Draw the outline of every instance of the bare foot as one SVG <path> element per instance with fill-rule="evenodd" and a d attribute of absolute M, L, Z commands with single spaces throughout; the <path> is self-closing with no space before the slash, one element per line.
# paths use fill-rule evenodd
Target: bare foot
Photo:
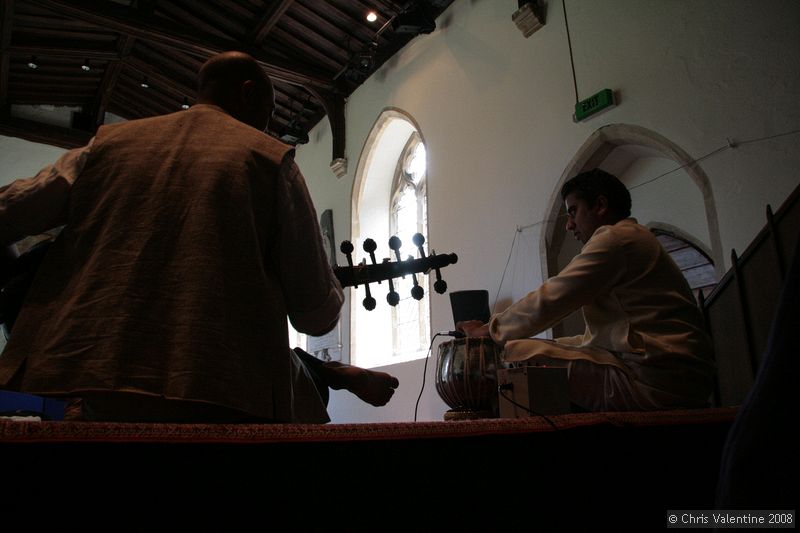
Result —
<path fill-rule="evenodd" d="M 374 406 L 382 406 L 388 403 L 399 384 L 398 379 L 386 373 L 368 370 L 358 367 L 347 365 L 333 361 L 324 364 L 328 385 L 335 390 L 345 389 L 359 397 L 363 401 Z"/>

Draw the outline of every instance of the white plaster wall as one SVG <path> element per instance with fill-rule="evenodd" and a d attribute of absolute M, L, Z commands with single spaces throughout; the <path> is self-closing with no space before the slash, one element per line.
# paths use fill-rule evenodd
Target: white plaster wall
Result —
<path fill-rule="evenodd" d="M 16 179 L 34 176 L 41 168 L 56 161 L 66 150 L 53 146 L 31 142 L 17 138 L 0 136 L 0 186 L 7 185 Z"/>
<path fill-rule="evenodd" d="M 320 124 L 297 155 L 319 210 L 333 208 L 338 241 L 348 237 L 352 180 L 363 144 L 374 121 L 385 107 L 396 107 L 414 116 L 427 143 L 429 164 L 429 242 L 438 252 L 457 252 L 460 261 L 443 272 L 450 290 L 484 288 L 501 307 L 542 282 L 538 255 L 540 224 L 525 229 L 521 234 L 530 250 L 529 261 L 516 250 L 500 287 L 515 228 L 541 222 L 560 174 L 582 143 L 601 126 L 617 122 L 641 126 L 663 135 L 697 158 L 735 141 L 764 137 L 800 129 L 800 76 L 800 4 L 792 0 L 771 0 L 755 4 L 741 0 L 605 0 L 571 0 L 566 2 L 580 99 L 608 87 L 619 94 L 619 106 L 582 124 L 570 121 L 575 101 L 561 2 L 548 2 L 546 26 L 526 40 L 510 19 L 518 4 L 513 0 L 457 0 L 438 21 L 435 33 L 417 38 L 351 96 L 346 107 L 348 175 L 338 180 L 330 171 L 331 137 L 327 121 Z M 762 227 L 765 203 L 776 208 L 798 183 L 798 135 L 728 149 L 699 163 L 710 179 L 717 206 L 725 256 L 733 246 L 741 251 Z M 389 368 L 401 378 L 401 387 L 389 406 L 379 409 L 364 407 L 346 393 L 333 394 L 331 409 L 334 422 L 357 421 L 411 420 L 422 381 L 423 360 Z M 418 418 L 440 420 L 445 407 L 434 390 L 431 359 Z M 433 332 L 453 327 L 447 295 L 432 298 Z M 669 191 L 671 200 L 692 184 L 679 178 Z M 346 306 L 343 335 L 350 334 Z"/>
<path fill-rule="evenodd" d="M 641 224 L 648 225 L 654 222 L 679 227 L 684 233 L 692 236 L 710 250 L 711 244 L 702 193 L 690 177 L 682 170 L 672 172 L 677 165 L 674 161 L 661 157 L 643 157 L 635 161 L 620 178 L 630 190 L 632 202 L 632 216 L 636 217 Z M 659 176 L 663 178 L 647 183 L 651 179 Z"/>

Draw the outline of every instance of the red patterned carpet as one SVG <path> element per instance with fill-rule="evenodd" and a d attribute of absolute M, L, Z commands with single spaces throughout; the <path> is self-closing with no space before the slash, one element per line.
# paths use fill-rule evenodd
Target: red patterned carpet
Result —
<path fill-rule="evenodd" d="M 456 421 L 313 425 L 309 424 L 179 424 L 72 422 L 34 422 L 0 421 L 0 442 L 136 442 L 257 443 L 290 442 L 355 441 L 467 437 L 556 431 L 592 426 L 639 427 L 732 422 L 737 408 L 712 408 L 708 409 L 680 410 L 651 412 L 581 413 L 549 416 L 550 423 L 542 418 L 460 420 Z"/>

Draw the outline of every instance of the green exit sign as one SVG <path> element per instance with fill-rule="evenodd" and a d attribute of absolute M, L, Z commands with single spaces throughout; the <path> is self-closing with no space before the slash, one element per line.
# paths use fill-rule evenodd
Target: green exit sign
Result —
<path fill-rule="evenodd" d="M 574 120 L 577 122 L 585 120 L 601 112 L 613 108 L 616 104 L 613 91 L 610 89 L 605 89 L 575 104 L 575 109 Z"/>

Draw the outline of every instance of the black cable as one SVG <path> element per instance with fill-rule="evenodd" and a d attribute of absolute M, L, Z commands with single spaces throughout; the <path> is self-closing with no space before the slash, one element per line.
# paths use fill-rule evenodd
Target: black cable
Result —
<path fill-rule="evenodd" d="M 423 372 L 422 384 L 419 395 L 416 402 L 414 414 L 414 422 L 418 421 L 417 420 L 417 416 L 418 406 L 422 395 L 424 390 L 426 378 L 427 369 L 428 361 L 430 357 L 432 351 L 432 347 L 434 340 L 439 336 L 444 334 L 440 333 L 436 333 L 431 340 L 428 352 L 425 360 Z"/>
<path fill-rule="evenodd" d="M 732 145 L 728 144 L 704 155 L 696 159 L 684 164 L 664 173 L 639 184 L 629 187 L 629 191 L 648 184 L 660 179 L 665 176 L 686 167 L 699 162 L 717 153 L 728 149 L 732 147 Z"/>
<path fill-rule="evenodd" d="M 517 233 L 521 233 L 521 230 L 515 230 L 514 238 L 513 238 L 509 253 L 500 282 L 494 301 L 492 305 L 492 312 L 495 312 L 497 301 L 499 297 L 499 293 L 502 287 L 502 284 L 504 280 L 508 266 L 514 250 L 514 246 L 516 242 L 517 237 Z"/>
<path fill-rule="evenodd" d="M 728 143 L 727 144 L 704 155 L 657 176 L 637 185 L 630 187 L 629 190 L 631 190 L 653 182 L 667 175 L 704 160 L 722 151 L 744 145 L 800 133 L 799 129 L 790 131 L 764 137 L 735 142 L 728 139 Z"/>
<path fill-rule="evenodd" d="M 744 145 L 773 139 L 785 136 L 794 135 L 800 133 L 800 130 L 792 130 L 785 132 L 763 137 L 734 142 L 729 140 L 726 145 L 716 149 L 686 163 L 661 174 L 646 181 L 630 187 L 627 189 L 632 190 L 648 184 L 660 179 L 672 173 L 704 160 L 722 151 Z M 523 226 L 517 226 L 512 244 L 512 249 L 510 250 L 506 265 L 507 266 L 513 253 L 516 240 L 516 234 L 522 231 L 544 223 L 555 221 L 552 219 L 542 219 L 542 220 Z M 502 285 L 502 279 L 495 298 L 495 304 L 502 286 Z M 568 215 L 565 214 L 557 216 L 555 220 L 563 219 Z M 505 269 L 503 275 L 505 277 Z"/>
<path fill-rule="evenodd" d="M 498 393 L 509 402 L 518 407 L 524 410 L 530 414 L 536 416 L 543 418 L 554 430 L 559 431 L 559 429 L 555 423 L 549 418 L 543 414 L 530 409 L 522 404 L 518 403 L 509 397 L 504 391 L 501 384 L 498 387 Z"/>
<path fill-rule="evenodd" d="M 770 140 L 776 138 L 795 134 L 800 133 L 800 130 L 793 130 L 786 132 L 777 134 L 748 140 L 737 142 L 739 143 L 730 143 L 731 147 L 739 145 L 743 145 L 766 140 Z"/>
<path fill-rule="evenodd" d="M 564 15 L 565 25 L 567 36 L 570 59 L 573 78 L 574 88 L 575 91 L 576 105 L 579 101 L 578 91 L 577 84 L 574 63 L 573 55 L 569 30 L 567 19 L 567 16 L 565 4 L 565 0 L 562 0 L 562 4 Z"/>
<path fill-rule="evenodd" d="M 415 405 L 414 418 L 415 423 L 417 420 L 419 403 L 425 387 L 428 361 L 431 355 L 433 343 L 437 337 L 446 335 L 442 332 L 438 332 L 432 337 L 423 368 L 423 372 L 422 385 Z M 498 393 L 504 397 L 508 401 L 514 405 L 523 409 L 532 415 L 543 418 L 555 431 L 560 431 L 557 425 L 549 418 L 543 414 L 530 409 L 518 403 L 505 394 L 501 386 L 498 386 Z"/>

